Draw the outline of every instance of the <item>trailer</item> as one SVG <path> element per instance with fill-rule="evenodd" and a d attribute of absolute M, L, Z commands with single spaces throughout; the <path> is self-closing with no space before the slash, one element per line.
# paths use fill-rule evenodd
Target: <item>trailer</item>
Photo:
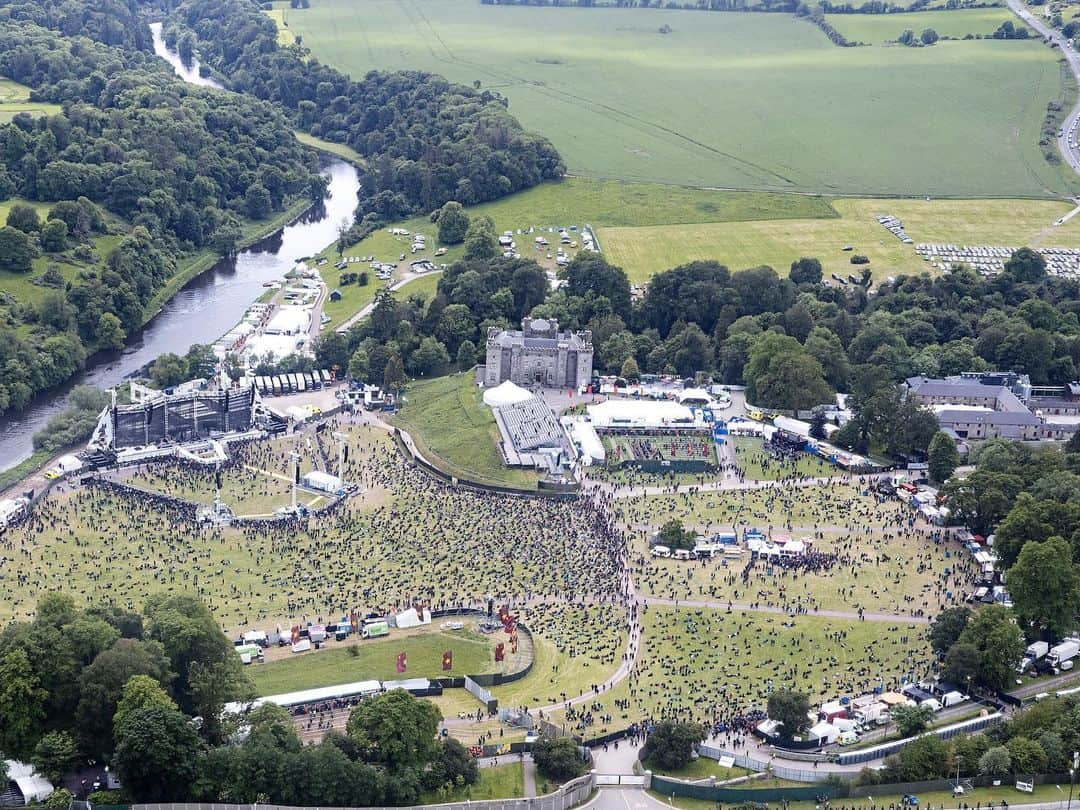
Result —
<path fill-rule="evenodd" d="M 389 636 L 389 624 L 384 620 L 366 622 L 361 629 L 361 638 L 368 639 L 386 636 Z"/>
<path fill-rule="evenodd" d="M 1027 648 L 1023 658 L 1016 668 L 1017 672 L 1021 673 L 1025 672 L 1033 667 L 1046 656 L 1049 651 L 1049 643 L 1042 641 L 1031 643 Z"/>
<path fill-rule="evenodd" d="M 1080 651 L 1080 641 L 1069 639 L 1051 648 L 1047 654 L 1046 658 L 1047 664 L 1055 670 L 1061 670 L 1066 668 L 1064 665 L 1072 661 Z"/>

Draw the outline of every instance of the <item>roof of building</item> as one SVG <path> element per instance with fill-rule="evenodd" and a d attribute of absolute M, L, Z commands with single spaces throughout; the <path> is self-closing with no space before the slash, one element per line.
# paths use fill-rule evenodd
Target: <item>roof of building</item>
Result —
<path fill-rule="evenodd" d="M 509 348 L 517 345 L 526 348 L 565 348 L 582 350 L 588 348 L 588 345 L 579 333 L 560 333 L 558 339 L 535 337 L 526 337 L 520 330 L 503 330 L 492 338 L 493 342 L 500 347 Z"/>
<path fill-rule="evenodd" d="M 1004 386 L 994 385 L 985 385 L 976 381 L 960 380 L 955 381 L 917 377 L 907 379 L 908 388 L 914 393 L 920 396 L 986 397 L 997 397 L 1002 390 L 1008 390 Z"/>
<path fill-rule="evenodd" d="M 958 423 L 997 425 L 1037 426 L 1042 424 L 1042 420 L 1027 411 L 979 411 L 964 409 L 943 409 L 938 412 L 938 418 L 941 425 Z"/>

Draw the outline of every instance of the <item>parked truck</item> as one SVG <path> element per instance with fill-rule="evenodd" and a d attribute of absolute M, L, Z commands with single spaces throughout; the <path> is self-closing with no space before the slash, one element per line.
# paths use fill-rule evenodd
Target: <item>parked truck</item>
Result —
<path fill-rule="evenodd" d="M 389 635 L 389 626 L 386 621 L 372 621 L 364 624 L 361 630 L 361 638 L 368 639 Z"/>
<path fill-rule="evenodd" d="M 1080 641 L 1073 639 L 1069 639 L 1056 645 L 1049 650 L 1046 656 L 1047 665 L 1053 669 L 1055 674 L 1060 671 L 1071 669 L 1073 660 L 1080 651 Z"/>
<path fill-rule="evenodd" d="M 1049 648 L 1049 643 L 1042 641 L 1031 643 L 1026 649 L 1024 657 L 1017 667 L 1018 672 L 1023 673 L 1032 668 L 1047 655 Z"/>

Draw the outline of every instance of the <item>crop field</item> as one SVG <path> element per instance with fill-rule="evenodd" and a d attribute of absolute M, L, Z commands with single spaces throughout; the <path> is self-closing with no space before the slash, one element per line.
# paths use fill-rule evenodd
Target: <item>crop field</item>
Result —
<path fill-rule="evenodd" d="M 901 677 L 922 677 L 929 669 L 931 652 L 920 631 L 905 624 L 858 622 L 810 616 L 787 616 L 649 606 L 643 617 L 644 632 L 640 655 L 632 677 L 596 697 L 602 708 L 592 712 L 594 718 L 608 713 L 613 721 L 583 726 L 557 712 L 553 720 L 592 738 L 644 717 L 707 721 L 764 705 L 772 689 L 788 688 L 807 693 L 811 704 L 841 695 L 858 695 L 880 685 L 898 688 Z M 625 709 L 617 706 L 614 701 L 630 701 Z"/>
<path fill-rule="evenodd" d="M 1037 41 L 952 41 L 929 48 L 836 48 L 810 23 L 782 14 L 707 13 L 639 8 L 566 8 L 484 5 L 473 0 L 378 0 L 360 5 L 343 0 L 328 0 L 287 14 L 289 27 L 318 58 L 359 78 L 372 69 L 424 69 L 470 86 L 475 81 L 508 97 L 510 109 L 527 129 L 548 135 L 564 157 L 571 175 L 724 188 L 852 194 L 983 196 L 1063 196 L 1074 184 L 1042 158 L 1037 142 L 1047 103 L 1062 96 L 1062 80 L 1055 54 Z M 937 28 L 971 27 L 966 17 L 956 24 L 943 15 Z"/>
<path fill-rule="evenodd" d="M 714 259 L 736 270 L 767 264 L 784 274 L 792 261 L 807 255 L 820 259 L 826 274 L 857 275 L 862 268 L 849 263 L 853 254 L 867 255 L 875 279 L 930 271 L 928 266 L 910 245 L 903 244 L 876 221 L 879 214 L 899 216 L 912 240 L 919 242 L 1013 246 L 1080 247 L 1080 217 L 1056 228 L 1052 223 L 1072 208 L 1068 203 L 1016 200 L 960 200 L 834 199 L 831 204 L 841 216 L 831 219 L 792 219 L 746 222 L 713 222 L 662 226 L 598 228 L 598 236 L 607 260 L 625 269 L 632 282 L 646 281 L 653 274 L 693 260 Z"/>
<path fill-rule="evenodd" d="M 25 112 L 35 116 L 56 114 L 61 111 L 60 105 L 42 102 L 33 102 L 29 100 L 30 88 L 9 79 L 0 77 L 0 124 L 9 123 L 17 114 Z"/>
<path fill-rule="evenodd" d="M 873 45 L 896 40 L 905 29 L 911 29 L 916 37 L 925 29 L 932 28 L 941 36 L 960 39 L 969 34 L 986 36 L 991 34 L 1005 21 L 1019 22 L 1010 10 L 1004 6 L 995 8 L 964 9 L 944 11 L 924 11 L 911 13 L 874 15 L 868 14 L 827 14 L 825 19 L 850 41 L 864 42 Z"/>

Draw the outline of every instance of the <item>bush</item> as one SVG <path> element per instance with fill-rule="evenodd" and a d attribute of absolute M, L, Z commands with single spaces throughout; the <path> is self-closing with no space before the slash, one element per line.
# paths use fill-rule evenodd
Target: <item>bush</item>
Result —
<path fill-rule="evenodd" d="M 571 738 L 551 738 L 545 737 L 535 742 L 532 751 L 534 762 L 541 774 L 553 780 L 564 781 L 577 777 L 585 772 L 585 765 L 579 753 L 577 744 Z"/>
<path fill-rule="evenodd" d="M 870 263 L 870 259 L 864 255 L 856 254 L 850 257 L 850 263 L 854 265 L 864 265 Z"/>

